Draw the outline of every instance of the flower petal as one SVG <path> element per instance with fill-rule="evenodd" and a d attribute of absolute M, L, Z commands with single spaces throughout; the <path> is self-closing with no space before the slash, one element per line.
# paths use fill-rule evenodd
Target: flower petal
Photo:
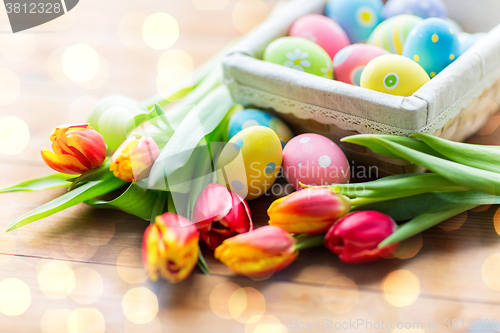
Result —
<path fill-rule="evenodd" d="M 311 63 L 309 61 L 305 60 L 301 60 L 300 65 L 307 68 L 311 66 Z"/>
<path fill-rule="evenodd" d="M 287 52 L 286 55 L 287 58 L 291 61 L 295 61 L 296 59 L 295 55 L 293 55 L 295 54 L 291 52 Z"/>
<path fill-rule="evenodd" d="M 42 157 L 47 165 L 56 171 L 63 173 L 70 174 L 81 174 L 89 170 L 89 168 L 85 166 L 76 158 L 70 155 L 65 154 L 57 155 L 50 151 L 44 147 L 41 152 Z"/>
<path fill-rule="evenodd" d="M 293 68 L 294 64 L 295 66 L 294 62 L 290 61 L 286 61 L 284 64 L 284 66 L 291 68 Z"/>
<path fill-rule="evenodd" d="M 305 71 L 303 67 L 298 65 L 294 65 L 293 68 L 294 69 L 304 72 Z"/>

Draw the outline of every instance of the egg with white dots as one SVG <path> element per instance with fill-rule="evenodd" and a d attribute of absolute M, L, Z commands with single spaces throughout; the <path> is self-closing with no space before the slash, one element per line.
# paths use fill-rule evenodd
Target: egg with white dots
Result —
<path fill-rule="evenodd" d="M 255 126 L 263 126 L 271 128 L 278 136 L 283 147 L 284 147 L 289 140 L 293 137 L 293 133 L 287 124 L 277 117 L 261 110 L 255 109 L 245 109 L 232 115 L 229 122 L 227 140 L 229 140 L 241 131 L 247 128 Z"/>
<path fill-rule="evenodd" d="M 383 7 L 383 3 L 382 0 L 329 0 L 326 5 L 325 10 L 325 14 L 336 21 L 340 25 L 347 35 L 351 43 L 358 43 L 365 42 L 376 27 L 382 20 L 381 12 Z"/>
<path fill-rule="evenodd" d="M 319 186 L 335 184 L 345 184 L 350 182 L 350 170 L 348 161 L 345 155 L 338 145 L 326 137 L 317 134 L 307 133 L 295 137 L 288 143 L 283 152 L 283 174 L 288 182 L 297 190 L 301 188 L 300 183 L 308 185 L 315 185 Z"/>
<path fill-rule="evenodd" d="M 420 17 L 424 19 L 435 17 L 444 19 L 448 18 L 448 12 L 447 8 L 445 4 L 442 0 L 389 0 L 385 5 L 382 11 L 382 16 L 386 19 L 395 16 L 403 14 L 407 14 L 414 15 Z"/>
<path fill-rule="evenodd" d="M 448 22 L 442 19 L 436 18 L 430 18 L 418 23 L 412 30 L 407 38 L 403 47 L 403 56 L 413 60 L 423 67 L 430 77 L 433 78 L 460 56 L 462 52 L 462 47 L 459 39 L 458 34 Z"/>
<path fill-rule="evenodd" d="M 241 131 L 232 137 L 222 150 L 217 163 L 217 179 L 218 183 L 226 186 L 230 190 L 237 193 L 247 200 L 252 200 L 258 198 L 269 190 L 274 183 L 279 173 L 282 163 L 282 146 L 278 135 L 270 128 L 263 126 L 251 126 Z"/>

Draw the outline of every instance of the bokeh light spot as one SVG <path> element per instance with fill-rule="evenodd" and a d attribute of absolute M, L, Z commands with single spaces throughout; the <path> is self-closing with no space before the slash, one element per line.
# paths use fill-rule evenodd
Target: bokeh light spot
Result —
<path fill-rule="evenodd" d="M 233 292 L 228 302 L 230 315 L 239 322 L 245 324 L 249 324 L 257 322 L 265 312 L 266 308 L 265 298 L 260 292 L 253 288 L 249 287 L 241 288 Z"/>
<path fill-rule="evenodd" d="M 0 282 L 0 312 L 8 316 L 17 316 L 23 314 L 27 310 L 31 303 L 31 294 L 30 289 L 26 283 L 17 278 L 10 278 L 4 280 Z"/>
<path fill-rule="evenodd" d="M 142 35 L 146 44 L 152 48 L 158 50 L 166 49 L 172 46 L 177 40 L 179 36 L 179 29 L 177 21 L 170 15 L 166 13 L 155 13 L 146 18 L 142 27 Z"/>
<path fill-rule="evenodd" d="M 288 333 L 287 329 L 280 321 L 277 317 L 270 315 L 264 315 L 259 318 L 259 320 L 253 323 L 247 324 L 245 326 L 245 333 Z"/>
<path fill-rule="evenodd" d="M 102 294 L 104 289 L 103 279 L 99 273 L 93 269 L 88 267 L 82 267 L 74 270 L 75 282 L 75 286 L 70 296 L 74 301 L 80 304 L 91 304 L 97 301 Z"/>
<path fill-rule="evenodd" d="M 158 60 L 157 65 L 158 72 L 161 72 L 165 68 L 169 66 L 176 65 L 184 67 L 188 71 L 192 72 L 194 69 L 194 65 L 192 57 L 186 52 L 182 50 L 178 49 L 173 49 L 175 50 L 170 50 L 163 53 Z"/>
<path fill-rule="evenodd" d="M 170 65 L 162 68 L 157 77 L 157 89 L 160 95 L 167 98 L 171 95 L 169 88 L 173 87 L 173 85 L 184 79 L 187 81 L 185 86 L 192 86 L 193 84 L 192 72 L 184 67 L 179 65 Z"/>
<path fill-rule="evenodd" d="M 37 267 L 37 274 L 38 282 L 43 293 L 49 297 L 55 299 L 61 299 L 67 297 L 73 290 L 75 286 L 75 276 L 73 270 L 70 265 L 60 261 L 55 261 L 47 263 L 40 261 L 40 263 Z"/>
<path fill-rule="evenodd" d="M 500 118 L 499 114 L 494 116 L 490 117 L 486 122 L 484 126 L 482 127 L 478 133 L 480 135 L 488 135 L 492 134 L 497 130 L 500 125 Z"/>
<path fill-rule="evenodd" d="M 4 68 L 0 68 L 0 106 L 4 106 L 12 104 L 18 97 L 20 93 L 20 80 L 18 76 L 14 72 L 9 69 Z"/>
<path fill-rule="evenodd" d="M 229 301 L 231 297 L 240 287 L 234 283 L 229 282 L 225 283 L 222 283 L 216 286 L 212 291 L 209 298 L 211 308 L 214 313 L 218 316 L 223 319 L 231 319 L 232 317 L 229 306 Z"/>
<path fill-rule="evenodd" d="M 16 155 L 22 153 L 28 145 L 30 141 L 30 134 L 28 125 L 21 119 L 14 116 L 4 118 L 0 119 L 0 153 L 6 155 Z"/>
<path fill-rule="evenodd" d="M 41 325 L 42 333 L 68 333 L 68 319 L 71 313 L 70 309 L 51 309 L 46 311 L 41 320 Z"/>
<path fill-rule="evenodd" d="M 161 333 L 161 327 L 162 329 L 161 323 L 158 317 L 155 317 L 151 322 L 144 324 L 136 324 L 128 320 L 125 321 L 124 328 L 124 333 L 136 333 L 140 332 L 155 333 Z"/>
<path fill-rule="evenodd" d="M 465 222 L 467 220 L 468 212 L 464 212 L 451 218 L 439 224 L 438 223 L 438 227 L 445 231 L 451 231 L 459 229 Z"/>
<path fill-rule="evenodd" d="M 103 56 L 99 55 L 99 68 L 97 72 L 89 81 L 81 82 L 78 84 L 82 87 L 89 90 L 93 90 L 97 89 L 102 88 L 109 78 L 110 76 L 110 68 L 109 63 Z"/>
<path fill-rule="evenodd" d="M 80 308 L 75 310 L 69 315 L 67 323 L 68 327 L 70 333 L 80 333 L 84 332 L 101 333 L 105 332 L 105 321 L 104 317 L 97 309 L 93 308 Z"/>
<path fill-rule="evenodd" d="M 144 287 L 139 287 L 130 290 L 127 292 L 122 301 L 122 309 L 127 319 L 136 324 L 144 324 L 150 322 L 157 314 L 159 309 L 157 296 L 152 291 Z"/>
<path fill-rule="evenodd" d="M 142 268 L 142 264 L 141 251 L 139 248 L 127 248 L 121 252 L 117 260 L 117 271 L 120 277 L 126 282 L 132 284 L 137 284 L 145 282 L 147 280 L 148 276 L 145 269 Z"/>
<path fill-rule="evenodd" d="M 344 276 L 338 276 L 327 281 L 322 291 L 322 296 L 325 306 L 331 311 L 338 314 L 350 312 L 358 302 L 359 298 L 359 292 L 356 283 L 350 279 Z"/>
<path fill-rule="evenodd" d="M 142 37 L 142 27 L 144 23 L 147 18 L 147 15 L 141 12 L 133 12 L 127 14 L 123 16 L 118 25 L 118 32 L 119 38 L 121 43 L 127 47 L 134 49 L 138 49 L 146 47 L 146 45 Z"/>
<path fill-rule="evenodd" d="M 421 233 L 402 242 L 398 247 L 389 257 L 390 258 L 395 257 L 401 259 L 409 259 L 415 257 L 421 249 L 423 245 L 423 238 Z"/>
<path fill-rule="evenodd" d="M 197 10 L 215 11 L 220 10 L 224 10 L 228 4 L 229 0 L 193 0 L 194 5 Z"/>
<path fill-rule="evenodd" d="M 494 221 L 494 226 L 495 230 L 499 236 L 500 234 L 500 207 L 496 212 L 493 219 Z"/>
<path fill-rule="evenodd" d="M 91 47 L 85 44 L 80 44 L 68 47 L 62 56 L 62 69 L 66 76 L 71 80 L 78 83 L 89 81 L 97 74 L 100 65 L 98 53 Z"/>
<path fill-rule="evenodd" d="M 490 288 L 497 291 L 500 291 L 500 253 L 498 254 L 494 254 L 487 258 L 483 264 L 481 272 L 482 272 L 482 277 L 485 284 Z"/>
<path fill-rule="evenodd" d="M 247 33 L 259 24 L 265 20 L 268 15 L 270 11 L 269 7 L 266 3 L 261 0 L 239 0 L 236 4 L 233 9 L 232 15 L 233 23 L 237 30 L 243 33 Z"/>
<path fill-rule="evenodd" d="M 382 283 L 382 290 L 387 301 L 392 305 L 398 307 L 404 307 L 413 304 L 420 294 L 420 283 L 418 278 L 411 272 L 407 270 L 397 270 L 388 274 L 384 279 Z"/>

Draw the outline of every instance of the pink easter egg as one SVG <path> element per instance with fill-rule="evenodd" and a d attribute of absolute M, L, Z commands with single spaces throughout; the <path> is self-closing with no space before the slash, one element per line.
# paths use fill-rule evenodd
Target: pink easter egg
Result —
<path fill-rule="evenodd" d="M 354 44 L 346 47 L 339 51 L 334 58 L 334 76 L 337 81 L 341 81 L 350 84 L 360 86 L 360 82 L 361 74 L 368 63 L 379 56 L 389 54 L 389 52 L 379 47 L 365 44 Z"/>
<path fill-rule="evenodd" d="M 283 151 L 283 159 L 282 163 L 283 173 L 288 182 L 297 190 L 301 188 L 299 182 L 309 185 L 316 185 L 345 184 L 350 182 L 350 170 L 348 161 L 342 150 L 331 140 L 323 136 L 316 134 L 309 133 L 297 136 L 290 140 L 285 147 Z"/>
<path fill-rule="evenodd" d="M 289 32 L 290 36 L 306 38 L 314 42 L 324 49 L 330 56 L 333 59 L 337 52 L 346 46 L 350 44 L 350 42 L 344 30 L 331 18 L 317 14 L 311 14 L 302 17 L 294 22 Z"/>

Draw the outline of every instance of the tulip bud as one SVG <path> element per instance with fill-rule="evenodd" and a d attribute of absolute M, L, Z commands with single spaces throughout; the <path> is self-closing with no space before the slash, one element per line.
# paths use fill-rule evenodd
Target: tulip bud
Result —
<path fill-rule="evenodd" d="M 288 266 L 294 261 L 298 254 L 295 244 L 294 238 L 281 228 L 273 226 L 265 226 L 225 240 L 220 246 L 215 249 L 214 256 L 236 273 L 249 276 L 266 276 L 282 270 Z"/>
<path fill-rule="evenodd" d="M 236 193 L 229 191 L 226 187 L 219 184 L 209 184 L 203 190 L 198 197 L 194 206 L 193 219 L 200 231 L 200 235 L 202 239 L 212 251 L 221 244 L 224 240 L 239 234 L 247 232 L 253 228 L 253 225 L 249 208 L 245 200 L 241 196 Z"/>
<path fill-rule="evenodd" d="M 361 264 L 376 261 L 391 254 L 398 247 L 399 243 L 390 245 L 379 249 L 377 245 L 397 229 L 397 225 L 391 217 L 376 211 L 360 211 L 348 215 L 337 221 L 330 229 L 326 235 L 325 240 L 325 246 L 333 252 L 339 255 L 339 258 L 346 263 Z"/>
<path fill-rule="evenodd" d="M 296 233 L 313 234 L 326 232 L 331 225 L 340 217 L 346 214 L 350 211 L 350 202 L 348 198 L 342 195 L 333 193 L 326 187 L 318 187 L 314 188 L 309 188 L 298 191 L 277 200 L 272 203 L 268 210 L 270 220 L 268 224 L 278 226 L 290 233 Z"/>
<path fill-rule="evenodd" d="M 105 159 L 106 155 L 106 147 L 103 137 L 88 124 L 83 124 L 79 125 L 75 125 L 56 127 L 50 137 L 52 144 L 52 148 L 54 152 L 49 151 L 46 147 L 42 148 L 41 155 L 48 166 L 59 172 L 67 174 L 81 174 L 95 167 L 101 166 Z"/>
<path fill-rule="evenodd" d="M 177 283 L 186 279 L 197 264 L 199 253 L 198 241 L 199 241 L 198 231 L 192 222 L 181 216 L 171 213 L 166 213 L 156 218 L 155 223 L 149 226 L 144 233 L 142 248 L 142 260 L 150 277 L 154 282 L 160 276 L 172 283 Z"/>
<path fill-rule="evenodd" d="M 140 139 L 134 138 L 128 139 L 122 143 L 112 156 L 111 160 L 110 169 L 116 177 L 128 182 L 134 182 L 144 179 L 148 177 L 152 166 L 159 155 L 160 151 L 155 141 L 151 137 L 144 135 Z"/>

